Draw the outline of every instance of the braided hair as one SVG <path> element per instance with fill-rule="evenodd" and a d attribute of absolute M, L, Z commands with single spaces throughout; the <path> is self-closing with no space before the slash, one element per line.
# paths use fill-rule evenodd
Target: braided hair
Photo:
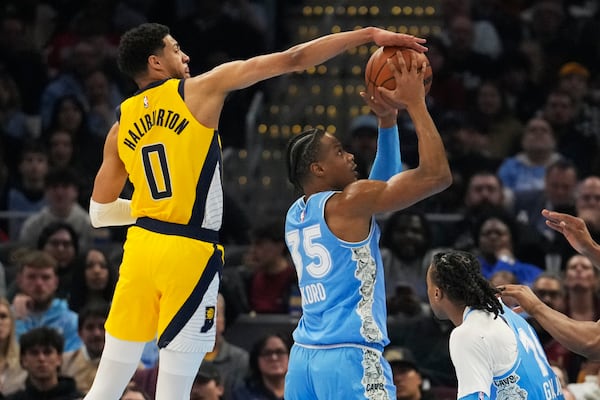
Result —
<path fill-rule="evenodd" d="M 496 317 L 503 312 L 502 306 L 497 297 L 499 290 L 493 287 L 484 277 L 481 273 L 481 267 L 479 262 L 473 254 L 461 251 L 446 251 L 437 253 L 433 257 L 430 273 L 430 277 L 433 283 L 441 288 L 444 292 L 451 300 L 462 302 L 473 309 L 488 311 Z"/>
<path fill-rule="evenodd" d="M 313 128 L 305 131 L 292 138 L 288 144 L 286 156 L 286 161 L 289 181 L 293 184 L 296 189 L 303 193 L 303 185 L 310 172 L 310 165 L 318 160 L 321 139 L 325 134 L 324 130 L 317 128 Z"/>

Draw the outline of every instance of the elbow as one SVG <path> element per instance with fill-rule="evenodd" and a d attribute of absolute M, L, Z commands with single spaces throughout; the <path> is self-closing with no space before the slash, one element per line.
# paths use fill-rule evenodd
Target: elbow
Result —
<path fill-rule="evenodd" d="M 435 183 L 434 185 L 438 192 L 444 191 L 446 189 L 451 186 L 452 182 L 453 182 L 453 178 L 449 168 L 444 168 L 439 171 L 439 173 L 435 175 Z"/>

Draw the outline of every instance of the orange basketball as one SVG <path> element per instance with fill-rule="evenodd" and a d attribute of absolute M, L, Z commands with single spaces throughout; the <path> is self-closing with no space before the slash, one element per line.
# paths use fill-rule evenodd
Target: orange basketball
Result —
<path fill-rule="evenodd" d="M 419 70 L 426 61 L 426 68 L 423 82 L 425 89 L 425 94 L 428 93 L 432 83 L 432 70 L 429 61 L 425 55 L 409 48 L 405 48 L 389 46 L 385 46 L 379 48 L 372 54 L 367 63 L 365 70 L 365 76 L 366 90 L 369 95 L 373 96 L 379 100 L 379 94 L 376 88 L 382 86 L 393 91 L 396 85 L 394 77 L 387 64 L 387 60 L 391 57 L 395 57 L 397 51 L 401 51 L 407 66 L 410 70 L 411 62 L 411 53 L 417 54 L 417 63 Z"/>

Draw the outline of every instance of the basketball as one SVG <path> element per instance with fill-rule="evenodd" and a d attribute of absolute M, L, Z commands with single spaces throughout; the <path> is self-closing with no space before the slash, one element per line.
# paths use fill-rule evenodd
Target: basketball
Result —
<path fill-rule="evenodd" d="M 371 56 L 368 61 L 365 70 L 365 74 L 366 92 L 377 99 L 381 98 L 376 88 L 381 86 L 391 90 L 395 89 L 396 83 L 394 77 L 387 64 L 387 59 L 394 57 L 397 51 L 401 51 L 407 66 L 410 70 L 411 62 L 411 53 L 417 54 L 417 64 L 420 71 L 422 67 L 423 62 L 426 62 L 426 69 L 423 82 L 425 89 L 425 94 L 428 93 L 432 83 L 432 71 L 430 63 L 424 53 L 420 53 L 408 48 L 404 48 L 391 46 L 384 46 L 378 48 Z M 396 66 L 398 67 L 398 63 L 394 61 Z"/>

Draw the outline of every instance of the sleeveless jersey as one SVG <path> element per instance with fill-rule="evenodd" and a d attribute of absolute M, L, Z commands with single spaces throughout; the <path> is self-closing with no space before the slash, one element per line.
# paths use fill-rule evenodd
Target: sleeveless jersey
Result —
<path fill-rule="evenodd" d="M 176 234 L 217 242 L 216 232 L 221 228 L 223 198 L 221 177 L 222 171 L 220 139 L 216 130 L 204 126 L 196 120 L 184 102 L 184 80 L 169 79 L 154 83 L 139 91 L 122 103 L 117 113 L 119 123 L 118 140 L 118 153 L 124 164 L 134 188 L 131 205 L 133 217 L 138 217 L 138 225 L 158 232 Z M 209 238 L 198 234 L 198 230 L 210 233 Z"/>
<path fill-rule="evenodd" d="M 504 313 L 498 317 L 504 319 L 515 333 L 517 341 L 518 352 L 517 359 L 512 369 L 500 376 L 494 376 L 490 398 L 500 400 L 518 399 L 537 400 L 564 400 L 560 383 L 558 378 L 550 367 L 543 349 L 532 327 L 521 317 L 504 305 Z"/>
<path fill-rule="evenodd" d="M 337 192 L 328 191 L 314 194 L 305 202 L 304 198 L 298 199 L 289 209 L 286 219 L 286 242 L 292 256 L 298 276 L 303 312 L 293 336 L 296 343 L 309 346 L 332 345 L 363 345 L 379 350 L 389 343 L 386 324 L 385 286 L 383 279 L 383 268 L 378 245 L 380 234 L 378 225 L 373 218 L 368 238 L 360 242 L 352 243 L 338 239 L 329 229 L 325 221 L 324 212 L 326 201 Z"/>

